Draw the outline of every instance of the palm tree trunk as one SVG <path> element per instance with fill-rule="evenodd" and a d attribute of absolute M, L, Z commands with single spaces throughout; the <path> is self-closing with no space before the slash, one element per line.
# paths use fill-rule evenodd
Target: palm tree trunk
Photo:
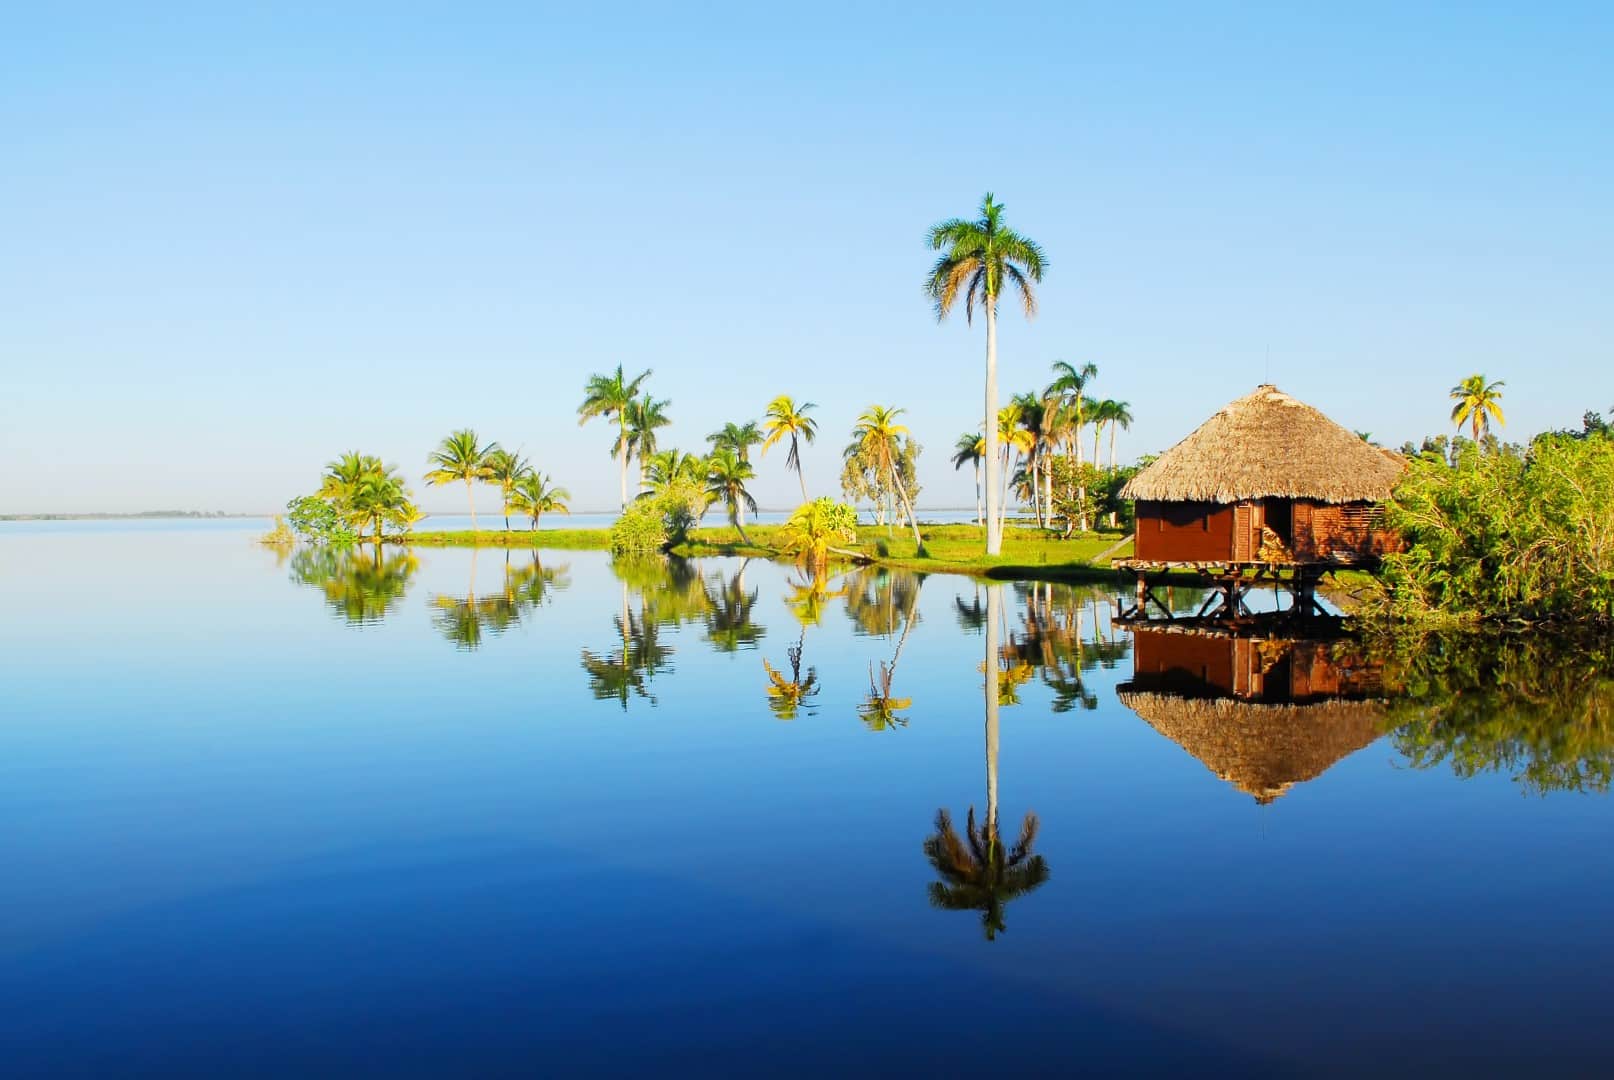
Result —
<path fill-rule="evenodd" d="M 625 436 L 625 419 L 619 410 L 619 444 L 618 448 L 619 470 L 620 509 L 625 510 L 627 505 L 627 444 Z"/>
<path fill-rule="evenodd" d="M 1098 467 L 1100 460 L 1099 444 L 1103 426 L 1102 423 L 1095 423 L 1094 428 L 1094 445 L 1093 464 Z"/>
<path fill-rule="evenodd" d="M 903 508 L 907 514 L 916 544 L 916 554 L 921 557 L 925 554 L 923 541 L 899 471 L 893 469 L 891 476 L 895 490 Z"/>
<path fill-rule="evenodd" d="M 475 509 L 473 480 L 468 476 L 465 481 L 467 488 L 470 511 L 473 533 L 477 533 L 478 529 Z"/>
<path fill-rule="evenodd" d="M 808 499 L 807 492 L 805 486 L 804 475 L 799 460 L 799 455 L 797 469 L 803 503 L 807 503 Z"/>
<path fill-rule="evenodd" d="M 1116 464 L 1115 447 L 1117 422 L 1112 420 L 1110 424 L 1109 457 L 1109 471 L 1113 474 L 1116 470 Z"/>
<path fill-rule="evenodd" d="M 976 506 L 976 522 L 978 526 L 984 525 L 984 521 L 982 501 L 982 472 L 981 459 L 977 457 L 973 460 L 974 471 Z"/>
<path fill-rule="evenodd" d="M 741 517 L 743 511 L 739 504 L 731 504 L 729 518 L 732 525 L 736 528 L 742 543 L 748 546 L 752 546 L 745 531 Z"/>
<path fill-rule="evenodd" d="M 1000 684 L 998 619 L 1001 606 L 1001 585 L 987 586 L 987 615 L 985 625 L 985 656 L 984 665 L 986 673 L 984 695 L 985 719 L 985 745 L 987 789 L 986 828 L 989 835 L 995 835 L 997 830 L 998 804 L 999 697 Z"/>
<path fill-rule="evenodd" d="M 1041 486 L 1039 481 L 1040 465 L 1040 458 L 1034 449 L 1030 464 L 1030 492 L 1034 510 L 1034 515 L 1038 529 L 1044 528 L 1043 508 L 1039 495 Z"/>
<path fill-rule="evenodd" d="M 989 293 L 985 298 L 987 344 L 984 395 L 985 425 L 986 499 L 985 503 L 986 527 L 985 547 L 987 556 L 1000 555 L 1002 545 L 1002 525 L 998 517 L 997 469 L 998 465 L 997 394 L 997 342 L 995 296 Z"/>

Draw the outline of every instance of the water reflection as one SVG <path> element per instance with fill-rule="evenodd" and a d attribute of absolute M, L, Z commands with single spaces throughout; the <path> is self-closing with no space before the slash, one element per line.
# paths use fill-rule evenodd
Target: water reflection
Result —
<path fill-rule="evenodd" d="M 726 580 L 720 577 L 706 584 L 706 639 L 718 652 L 735 652 L 744 649 L 755 649 L 765 634 L 765 629 L 754 621 L 753 615 L 758 596 L 758 588 L 747 588 L 744 577 L 748 559 Z"/>
<path fill-rule="evenodd" d="M 290 573 L 292 581 L 320 589 L 332 611 L 347 622 L 356 625 L 378 622 L 397 607 L 406 594 L 419 565 L 413 554 L 407 550 L 385 553 L 379 544 L 370 549 L 338 550 L 322 546 L 298 548 L 290 557 Z"/>
<path fill-rule="evenodd" d="M 1448 766 L 1460 779 L 1495 772 L 1511 777 L 1526 793 L 1607 792 L 1614 774 L 1614 643 L 1606 639 L 1566 640 L 1536 635 L 1512 635 L 1502 638 L 1460 635 L 1409 639 L 1382 644 L 1387 674 L 1399 692 L 1389 707 L 1392 743 L 1415 769 Z"/>
<path fill-rule="evenodd" d="M 1039 818 L 1030 810 L 1023 817 L 1017 842 L 1012 847 L 1003 843 L 998 824 L 998 765 L 1000 708 L 1005 703 L 1000 666 L 999 627 L 1002 617 L 1002 586 L 988 586 L 982 626 L 985 636 L 983 703 L 985 716 L 986 820 L 978 824 L 973 803 L 967 811 L 964 835 L 959 837 L 947 808 L 937 809 L 934 834 L 925 839 L 922 850 L 941 879 L 929 885 L 929 902 L 938 909 L 980 911 L 984 936 L 990 941 L 1006 928 L 1005 908 L 1008 903 L 1035 890 L 1048 880 L 1049 870 L 1044 858 L 1031 852 L 1039 830 Z"/>
<path fill-rule="evenodd" d="M 857 717 L 870 731 L 887 731 L 907 726 L 908 718 L 901 714 L 912 707 L 913 698 L 898 694 L 893 688 L 898 663 L 910 632 L 919 619 L 917 605 L 924 576 L 916 573 L 865 567 L 849 575 L 845 593 L 847 615 L 858 635 L 896 638 L 890 661 L 880 659 L 869 663 L 869 691 L 857 707 Z"/>
<path fill-rule="evenodd" d="M 1382 665 L 1352 641 L 1266 636 L 1258 626 L 1249 632 L 1138 626 L 1133 629 L 1133 678 L 1118 688 L 1118 698 L 1154 729 L 1183 748 L 1223 780 L 1267 805 L 1298 784 L 1318 777 L 1331 766 L 1380 737 L 1387 723 Z"/>
<path fill-rule="evenodd" d="M 479 597 L 476 592 L 478 552 L 474 547 L 471 552 L 469 581 L 466 595 L 434 594 L 430 599 L 433 626 L 459 650 L 476 650 L 486 637 L 500 635 L 519 623 L 528 613 L 549 602 L 555 593 L 568 585 L 566 566 L 544 567 L 539 551 L 532 552 L 530 564 L 512 565 L 511 551 L 505 550 L 502 581 L 499 591 Z"/>
<path fill-rule="evenodd" d="M 811 703 L 821 690 L 816 667 L 808 667 L 806 676 L 802 675 L 802 661 L 806 629 L 803 625 L 797 643 L 786 649 L 788 676 L 782 671 L 773 667 L 766 658 L 762 662 L 769 681 L 765 693 L 769 710 L 779 720 L 793 720 L 804 708 L 809 716 L 817 714 Z"/>

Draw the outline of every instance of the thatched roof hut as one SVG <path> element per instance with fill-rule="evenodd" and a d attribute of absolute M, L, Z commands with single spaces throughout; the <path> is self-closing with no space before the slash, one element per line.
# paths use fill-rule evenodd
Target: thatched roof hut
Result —
<path fill-rule="evenodd" d="M 1120 690 L 1118 698 L 1157 731 L 1181 746 L 1220 778 L 1266 805 L 1295 785 L 1315 778 L 1339 761 L 1373 742 L 1384 731 L 1385 713 L 1382 702 L 1338 699 L 1299 705 L 1254 703 L 1230 698 L 1199 698 L 1160 693 Z"/>
<path fill-rule="evenodd" d="M 1260 499 L 1306 499 L 1324 503 L 1381 502 L 1387 498 L 1405 468 L 1400 457 L 1375 447 L 1310 406 L 1267 384 L 1228 404 L 1138 474 L 1122 489 L 1123 498 L 1145 501 L 1227 504 Z"/>

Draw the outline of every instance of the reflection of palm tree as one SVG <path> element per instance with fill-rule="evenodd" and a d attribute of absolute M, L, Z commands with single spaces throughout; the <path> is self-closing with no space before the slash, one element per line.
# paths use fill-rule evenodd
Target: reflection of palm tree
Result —
<path fill-rule="evenodd" d="M 360 624 L 378 621 L 394 608 L 406 593 L 411 580 L 419 565 L 412 553 L 405 551 L 384 557 L 379 544 L 370 557 L 361 550 L 341 551 L 325 546 L 300 548 L 291 558 L 292 581 L 321 588 L 329 606 L 349 623 Z"/>
<path fill-rule="evenodd" d="M 912 698 L 893 696 L 892 684 L 901 652 L 917 616 L 916 607 L 919 588 L 923 582 L 923 576 L 914 574 L 898 575 L 881 575 L 876 581 L 874 602 L 866 603 L 868 595 L 863 588 L 848 596 L 848 611 L 874 612 L 877 625 L 892 628 L 900 624 L 901 630 L 891 661 L 879 663 L 877 676 L 874 666 L 870 665 L 870 692 L 857 709 L 859 718 L 870 730 L 882 731 L 907 725 L 907 718 L 899 714 L 912 706 Z"/>
<path fill-rule="evenodd" d="M 1005 929 L 1004 910 L 1007 903 L 1040 887 L 1050 876 L 1044 857 L 1030 853 L 1040 825 L 1034 813 L 1026 813 L 1018 840 L 1012 848 L 1006 846 L 993 826 L 977 826 L 973 805 L 968 812 L 964 839 L 959 837 L 945 808 L 937 811 L 936 834 L 925 841 L 924 852 L 943 880 L 929 884 L 929 897 L 933 906 L 945 910 L 980 910 L 986 939 L 991 940 Z"/>
<path fill-rule="evenodd" d="M 947 809 L 937 810 L 936 833 L 924 842 L 923 851 L 943 880 L 930 885 L 929 894 L 931 905 L 946 910 L 979 910 L 988 941 L 1005 928 L 1004 909 L 1007 903 L 1038 888 L 1048 880 L 1049 872 L 1043 856 L 1030 854 L 1040 825 L 1034 813 L 1026 812 L 1018 841 L 1012 848 L 1005 847 L 998 830 L 998 781 L 999 713 L 1001 697 L 998 642 L 1001 586 L 987 587 L 984 705 L 986 720 L 987 815 L 984 824 L 977 826 L 973 805 L 969 808 L 964 839 L 958 836 Z"/>
<path fill-rule="evenodd" d="M 764 628 L 753 622 L 752 614 L 758 595 L 758 589 L 745 589 L 744 578 L 745 563 L 732 577 L 721 585 L 715 598 L 710 600 L 706 619 L 707 639 L 720 652 L 734 652 L 748 648 L 754 648 L 765 633 Z"/>
<path fill-rule="evenodd" d="M 433 622 L 439 632 L 459 649 L 474 650 L 482 644 L 484 633 L 500 635 L 519 622 L 524 611 L 536 607 L 551 586 L 564 587 L 564 581 L 557 584 L 555 572 L 549 572 L 549 580 L 543 580 L 545 572 L 539 564 L 536 569 L 513 570 L 509 564 L 509 551 L 506 549 L 504 578 L 501 593 L 479 598 L 475 591 L 477 548 L 472 548 L 470 579 L 467 595 L 463 597 L 440 594 L 432 596 Z M 538 600 L 532 598 L 533 581 L 528 576 L 537 577 Z"/>
<path fill-rule="evenodd" d="M 598 700 L 617 700 L 625 711 L 631 694 L 656 704 L 656 699 L 647 687 L 654 675 L 670 666 L 672 649 L 659 641 L 659 624 L 630 614 L 625 622 L 621 617 L 614 617 L 614 622 L 622 636 L 623 646 L 603 656 L 586 648 L 582 650 L 582 666 L 588 674 L 591 694 Z"/>
<path fill-rule="evenodd" d="M 802 676 L 801 665 L 805 631 L 805 625 L 797 644 L 786 649 L 790 672 L 789 678 L 771 666 L 765 658 L 763 662 L 770 684 L 767 688 L 768 707 L 779 720 L 793 720 L 799 712 L 820 690 L 816 668 L 809 668 L 806 677 Z M 815 710 L 809 707 L 807 715 L 813 715 Z"/>

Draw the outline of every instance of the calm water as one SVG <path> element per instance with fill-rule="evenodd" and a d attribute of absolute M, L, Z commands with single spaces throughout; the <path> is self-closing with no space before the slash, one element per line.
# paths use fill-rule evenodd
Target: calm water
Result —
<path fill-rule="evenodd" d="M 1501 650 L 1430 640 L 1385 656 L 1350 646 L 1127 632 L 1109 624 L 1107 592 L 865 573 L 814 583 L 766 561 L 612 564 L 603 554 L 440 551 L 281 556 L 250 543 L 258 523 L 0 526 L 4 722 L 0 732 L 0 1055 L 8 1072 L 294 1073 L 307 1071 L 780 1074 L 1110 1070 L 1263 1073 L 1598 1072 L 1606 1065 L 1608 999 L 1614 988 L 1614 807 L 1605 793 L 1614 752 L 1614 701 L 1605 657 L 1518 641 Z M 994 806 L 1004 842 L 970 845 Z"/>

